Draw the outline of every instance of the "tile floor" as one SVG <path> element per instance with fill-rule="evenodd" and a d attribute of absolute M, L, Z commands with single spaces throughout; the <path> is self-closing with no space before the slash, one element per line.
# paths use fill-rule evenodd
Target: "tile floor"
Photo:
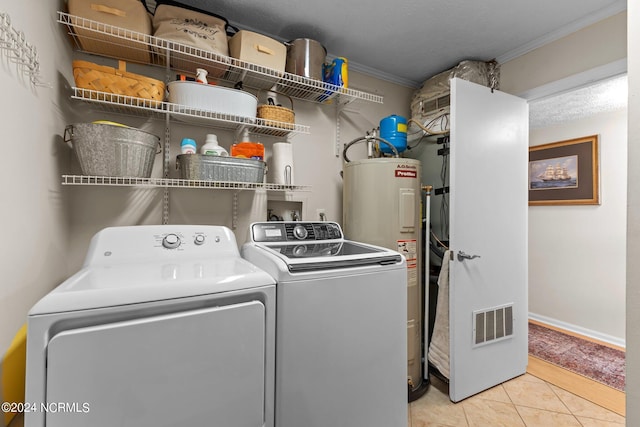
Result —
<path fill-rule="evenodd" d="M 625 418 L 533 376 L 528 373 L 455 404 L 449 400 L 447 385 L 432 376 L 430 386 L 426 394 L 417 400 L 409 404 L 409 427 L 585 427 L 625 426 Z"/>
<path fill-rule="evenodd" d="M 447 385 L 432 376 L 432 381 L 426 394 L 419 399 L 409 404 L 409 427 L 625 427 L 625 418 L 528 374 L 517 378 L 455 404 L 449 400 Z M 23 427 L 23 419 L 21 415 L 13 420 L 9 427 Z"/>

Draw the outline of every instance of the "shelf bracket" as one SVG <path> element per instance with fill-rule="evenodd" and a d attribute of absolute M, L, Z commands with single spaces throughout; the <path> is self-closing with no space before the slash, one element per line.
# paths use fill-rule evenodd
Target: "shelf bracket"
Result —
<path fill-rule="evenodd" d="M 169 179 L 170 155 L 170 143 L 171 139 L 170 128 L 170 113 L 166 111 L 165 118 L 165 126 L 163 162 L 163 179 Z M 170 199 L 169 192 L 169 188 L 165 187 L 163 191 L 162 220 L 162 224 L 165 225 L 169 224 L 169 205 Z M 166 55 L 166 59 L 165 74 L 167 83 L 170 81 L 170 52 L 167 48 Z"/>
<path fill-rule="evenodd" d="M 163 177 L 168 180 L 169 176 L 170 156 L 169 154 L 170 148 L 170 126 L 169 122 L 170 120 L 170 116 L 167 112 L 165 119 L 165 129 L 163 166 Z M 163 193 L 163 204 L 162 223 L 166 225 L 169 223 L 169 188 L 165 186 Z"/>
<path fill-rule="evenodd" d="M 336 132 L 335 139 L 334 154 L 336 158 L 340 158 L 341 148 L 341 140 L 340 136 L 341 126 L 341 114 L 343 109 L 343 105 L 339 103 L 336 103 L 336 113 L 335 111 L 336 117 L 335 121 L 336 123 Z"/>
<path fill-rule="evenodd" d="M 239 194 L 238 190 L 233 192 L 232 213 L 232 230 L 236 230 L 238 225 L 238 206 L 239 202 L 238 201 Z"/>

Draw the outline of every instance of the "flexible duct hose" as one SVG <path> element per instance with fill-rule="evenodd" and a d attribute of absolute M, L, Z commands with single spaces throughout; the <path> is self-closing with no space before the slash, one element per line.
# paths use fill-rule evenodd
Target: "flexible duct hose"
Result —
<path fill-rule="evenodd" d="M 359 137 L 353 140 L 346 144 L 343 153 L 343 158 L 345 162 L 351 162 L 347 156 L 347 151 L 350 147 L 356 143 L 364 141 L 375 140 L 382 142 L 389 146 L 393 152 L 395 158 L 399 158 L 399 154 L 395 146 L 386 140 L 382 138 L 375 136 L 365 136 L 363 137 Z"/>
<path fill-rule="evenodd" d="M 450 133 L 450 130 L 435 131 L 431 129 L 428 128 L 420 122 L 412 118 L 413 119 L 409 119 L 407 123 L 408 125 L 412 123 L 416 124 L 418 127 L 428 135 L 445 135 Z M 444 115 L 440 115 L 431 121 L 430 123 L 432 123 L 436 120 L 446 114 L 442 114 Z"/>

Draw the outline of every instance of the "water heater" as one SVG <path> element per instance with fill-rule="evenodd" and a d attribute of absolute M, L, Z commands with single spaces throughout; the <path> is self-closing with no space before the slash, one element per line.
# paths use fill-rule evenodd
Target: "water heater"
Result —
<path fill-rule="evenodd" d="M 343 228 L 346 238 L 396 250 L 404 255 L 407 261 L 408 311 L 407 331 L 408 335 L 408 371 L 410 391 L 416 390 L 422 386 L 423 378 L 422 351 L 422 307 L 423 299 L 421 281 L 422 248 L 421 215 L 420 207 L 421 195 L 421 166 L 419 160 L 400 158 L 372 158 L 345 162 L 343 172 Z"/>

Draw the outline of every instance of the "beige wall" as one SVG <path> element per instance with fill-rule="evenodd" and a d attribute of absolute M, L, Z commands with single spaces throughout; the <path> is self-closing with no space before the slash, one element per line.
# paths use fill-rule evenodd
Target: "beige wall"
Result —
<path fill-rule="evenodd" d="M 626 206 L 627 194 L 627 109 L 602 113 L 560 125 L 530 131 L 530 146 L 538 145 L 596 134 L 599 139 L 599 159 L 601 204 L 592 206 L 533 206 L 529 208 L 529 311 L 532 318 L 619 345 L 624 345 L 625 339 Z"/>
<path fill-rule="evenodd" d="M 0 172 L 2 184 L 0 221 L 3 225 L 0 265 L 0 356 L 4 353 L 14 335 L 26 320 L 26 313 L 36 300 L 67 276 L 66 261 L 68 239 L 68 200 L 60 184 L 60 174 L 68 165 L 69 153 L 60 135 L 67 115 L 66 100 L 62 98 L 63 86 L 57 69 L 69 63 L 68 49 L 59 47 L 66 42 L 64 33 L 55 23 L 55 11 L 58 7 L 58 2 L 27 1 L 3 3 L 2 11 L 10 15 L 13 27 L 24 32 L 25 39 L 36 47 L 39 55 L 42 80 L 52 83 L 52 88 L 34 87 L 16 65 L 5 60 L 5 51 L 1 52 L 0 80 L 2 131 L 4 155 Z"/>
<path fill-rule="evenodd" d="M 526 91 L 567 77 L 587 70 L 601 66 L 626 58 L 626 12 L 622 12 L 541 47 L 501 65 L 501 77 L 500 86 L 501 90 L 513 94 L 520 94 Z"/>
<path fill-rule="evenodd" d="M 531 207 L 529 220 L 530 242 L 529 296 L 531 316 L 582 333 L 622 345 L 625 341 L 625 252 L 622 248 L 625 243 L 626 196 L 625 192 L 626 136 L 626 113 L 605 114 L 580 122 L 531 131 L 530 146 L 599 133 L 601 140 L 601 206 L 573 206 Z M 626 11 L 585 28 L 506 63 L 501 66 L 501 90 L 515 94 L 530 93 L 541 87 L 554 87 L 554 81 L 570 81 L 577 75 L 588 73 L 595 68 L 601 68 L 626 58 Z M 559 239 L 560 243 L 549 250 L 544 239 Z M 585 80 L 576 78 L 575 84 L 583 84 Z M 583 268 L 584 264 L 593 266 L 592 270 Z M 559 247 L 565 248 L 561 254 L 556 252 Z M 564 82 L 563 91 L 568 88 Z"/>
<path fill-rule="evenodd" d="M 628 147 L 628 172 L 627 251 L 627 295 L 626 310 L 627 314 L 626 391 L 626 416 L 628 426 L 635 426 L 640 425 L 640 372 L 640 309 L 640 250 L 640 170 L 638 166 L 640 162 L 640 28 L 637 24 L 640 20 L 640 3 L 632 0 L 628 5 L 628 19 L 629 25 L 628 50 L 629 110 Z"/>

